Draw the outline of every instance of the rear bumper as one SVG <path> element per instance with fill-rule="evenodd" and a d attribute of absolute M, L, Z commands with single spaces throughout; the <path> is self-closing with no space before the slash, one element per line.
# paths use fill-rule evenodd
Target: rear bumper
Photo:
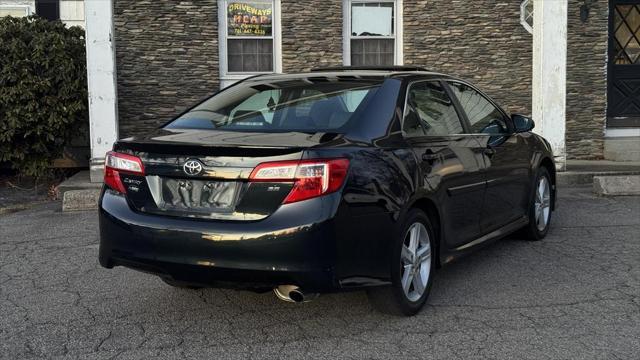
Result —
<path fill-rule="evenodd" d="M 196 285 L 233 288 L 264 289 L 287 284 L 298 285 L 308 291 L 327 292 L 339 288 L 335 275 L 336 243 L 337 235 L 335 217 L 340 199 L 339 193 L 301 202 L 284 205 L 266 219 L 254 222 L 211 221 L 196 219 L 183 219 L 133 212 L 125 197 L 106 189 L 102 195 L 99 208 L 100 238 L 100 264 L 105 267 L 124 266 Z"/>

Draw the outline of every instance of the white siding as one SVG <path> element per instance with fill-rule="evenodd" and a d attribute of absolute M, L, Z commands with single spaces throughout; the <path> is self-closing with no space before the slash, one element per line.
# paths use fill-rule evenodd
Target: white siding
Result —
<path fill-rule="evenodd" d="M 551 145 L 558 169 L 564 170 L 566 163 L 565 135 L 566 129 L 566 99 L 567 20 L 568 4 L 567 0 L 548 1 L 544 0 L 534 0 L 533 53 L 533 82 L 532 90 L 533 104 L 532 108 L 533 118 L 536 123 L 535 132 L 545 137 Z"/>
<path fill-rule="evenodd" d="M 84 4 L 84 0 L 61 0 L 59 10 L 60 8 L 60 19 L 68 26 L 76 26 L 85 27 Z"/>
<path fill-rule="evenodd" d="M 89 115 L 91 154 L 90 170 L 91 182 L 102 182 L 102 172 L 106 152 L 111 150 L 113 143 L 118 139 L 118 125 L 115 58 L 113 14 L 113 0 L 91 0 L 84 3 L 87 17 L 86 40 L 87 68 L 89 103 Z"/>

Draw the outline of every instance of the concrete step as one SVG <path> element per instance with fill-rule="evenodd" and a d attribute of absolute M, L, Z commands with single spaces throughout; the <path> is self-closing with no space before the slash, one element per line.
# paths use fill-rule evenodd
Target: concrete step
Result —
<path fill-rule="evenodd" d="M 102 188 L 102 183 L 92 183 L 90 180 L 89 171 L 85 170 L 77 173 L 64 181 L 58 186 L 58 190 L 61 194 L 66 191 L 75 190 L 85 190 L 98 189 L 98 190 Z"/>
<path fill-rule="evenodd" d="M 91 190 L 71 190 L 67 191 L 63 194 L 62 207 L 62 212 L 73 211 L 93 210 L 97 209 L 100 194 L 100 190 L 89 189 Z"/>
<path fill-rule="evenodd" d="M 582 185 L 592 184 L 594 176 L 621 176 L 640 175 L 640 162 L 622 162 L 603 160 L 568 160 L 566 166 L 566 171 L 557 173 L 557 183 L 559 186 Z"/>
<path fill-rule="evenodd" d="M 97 209 L 98 201 L 102 186 L 102 183 L 94 183 L 90 182 L 89 171 L 81 171 L 63 182 L 58 186 L 58 190 L 62 198 L 62 211 L 72 211 L 93 210 Z"/>
<path fill-rule="evenodd" d="M 606 196 L 640 195 L 640 175 L 619 175 L 615 176 L 593 176 L 593 190 L 597 195 Z"/>
<path fill-rule="evenodd" d="M 627 162 L 631 161 L 640 162 L 640 136 L 631 136 L 629 137 L 614 137 L 616 138 L 609 137 L 604 139 L 604 157 L 607 159 L 620 162 Z"/>
<path fill-rule="evenodd" d="M 640 175 L 640 171 L 567 171 L 563 172 L 557 172 L 557 185 L 560 186 L 583 185 L 592 184 L 596 176 L 604 177 L 611 176 L 631 176 Z"/>

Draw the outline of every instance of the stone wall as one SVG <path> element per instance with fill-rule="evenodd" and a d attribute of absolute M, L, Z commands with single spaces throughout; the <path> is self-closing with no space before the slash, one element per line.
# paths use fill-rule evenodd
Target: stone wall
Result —
<path fill-rule="evenodd" d="M 404 1 L 404 64 L 421 65 L 431 70 L 448 73 L 467 80 L 477 85 L 491 96 L 508 111 L 531 114 L 532 52 L 532 36 L 520 24 L 520 0 L 504 0 L 448 1 L 419 0 L 421 1 Z"/>
<path fill-rule="evenodd" d="M 608 3 L 604 1 L 595 1 L 591 7 L 588 20 L 583 23 L 580 18 L 580 7 L 584 2 L 580 0 L 569 0 L 568 21 L 567 89 L 567 117 L 566 130 L 567 158 L 572 159 L 603 159 L 604 133 L 606 121 L 607 79 L 608 23 Z"/>
<path fill-rule="evenodd" d="M 217 5 L 215 0 L 168 1 L 146 0 L 137 1 L 115 0 L 115 25 L 120 133 L 123 137 L 147 132 L 207 95 L 217 90 L 219 83 Z M 532 50 L 532 36 L 519 24 L 520 0 L 476 0 L 471 8 L 468 1 L 421 0 L 417 1 L 404 0 L 404 62 L 455 75 L 475 83 L 511 112 L 531 114 Z M 579 16 L 581 0 L 569 0 L 567 107 L 567 157 L 580 159 L 603 158 L 603 135 L 606 118 L 606 74 L 608 5 L 603 1 L 594 2 L 588 21 L 583 23 Z M 342 65 L 342 34 L 343 12 L 341 0 L 314 0 L 306 2 L 281 0 L 282 60 L 284 72 L 306 71 L 313 67 Z"/>
<path fill-rule="evenodd" d="M 149 0 L 115 0 L 114 17 L 116 52 L 120 138 L 145 133 L 163 123 L 200 99 L 216 91 L 219 85 L 218 50 L 217 5 L 215 0 L 168 1 Z"/>
<path fill-rule="evenodd" d="M 282 58 L 284 72 L 307 71 L 314 67 L 342 66 L 342 35 L 343 17 L 342 0 L 314 0 L 301 2 L 293 0 L 282 0 L 281 6 L 282 10 Z"/>

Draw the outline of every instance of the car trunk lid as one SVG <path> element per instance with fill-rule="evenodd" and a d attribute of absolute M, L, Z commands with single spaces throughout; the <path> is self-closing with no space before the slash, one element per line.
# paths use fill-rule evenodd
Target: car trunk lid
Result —
<path fill-rule="evenodd" d="M 254 168 L 261 163 L 279 161 L 296 161 L 302 159 L 305 150 L 326 141 L 327 134 L 286 133 L 250 133 L 208 130 L 172 130 L 160 130 L 146 137 L 126 139 L 118 142 L 114 147 L 115 151 L 127 153 L 139 157 L 144 165 L 144 176 L 122 173 L 120 175 L 128 200 L 132 207 L 141 212 L 170 216 L 225 220 L 260 220 L 274 212 L 282 203 L 293 187 L 293 182 L 249 182 L 249 177 Z M 331 139 L 340 137 L 334 134 Z"/>

